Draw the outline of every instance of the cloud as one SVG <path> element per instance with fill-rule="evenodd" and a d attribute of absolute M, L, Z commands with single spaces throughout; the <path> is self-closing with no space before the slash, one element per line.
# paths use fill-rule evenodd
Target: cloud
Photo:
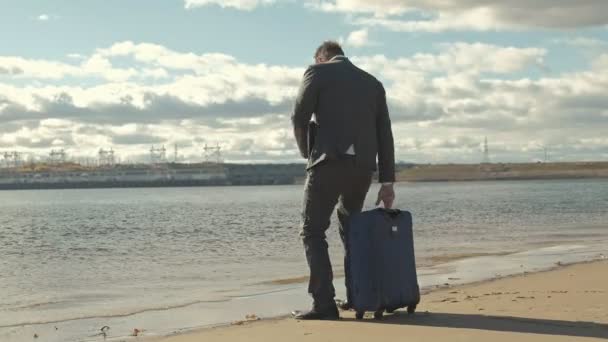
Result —
<path fill-rule="evenodd" d="M 94 56 L 85 60 L 79 65 L 60 62 L 35 59 L 28 59 L 20 57 L 10 56 L 0 56 L 1 74 L 3 70 L 12 70 L 11 75 L 16 78 L 45 79 L 53 79 L 58 80 L 70 77 L 76 77 L 80 78 L 89 77 L 96 77 L 114 81 L 122 81 L 130 79 L 137 75 L 137 70 L 130 68 L 114 68 L 109 61 L 99 56 Z"/>
<path fill-rule="evenodd" d="M 82 55 L 77 53 L 71 53 L 66 55 L 68 56 L 66 57 L 73 59 L 80 60 L 78 59 L 82 59 L 86 58 Z"/>
<path fill-rule="evenodd" d="M 537 28 L 560 29 L 572 29 L 608 25 L 608 18 L 603 13 L 608 12 L 608 3 L 602 0 L 570 1 L 540 0 L 536 1 L 516 0 L 507 2 L 498 0 L 446 0 L 442 1 L 430 0 L 387 0 L 370 2 L 365 0 L 310 0 L 308 6 L 317 10 L 355 15 L 354 23 L 369 27 L 377 26 L 396 31 L 425 31 L 436 32 L 452 30 L 472 30 L 481 31 L 504 30 L 517 30 Z"/>
<path fill-rule="evenodd" d="M 48 21 L 50 20 L 50 16 L 47 14 L 42 14 L 37 17 L 37 20 L 42 21 Z"/>
<path fill-rule="evenodd" d="M 602 71 L 608 71 L 608 53 L 606 53 L 601 55 L 593 62 L 593 66 L 595 70 Z"/>
<path fill-rule="evenodd" d="M 608 41 L 595 38 L 586 37 L 582 36 L 576 36 L 578 37 L 561 38 L 553 39 L 552 42 L 557 45 L 561 45 L 572 46 L 580 48 L 597 49 L 603 49 L 608 48 Z"/>
<path fill-rule="evenodd" d="M 393 114 L 393 120 L 397 122 L 440 122 L 445 126 L 458 124 L 482 127 L 485 113 L 480 114 L 488 105 L 479 101 L 483 88 L 483 79 L 522 71 L 540 64 L 547 51 L 541 49 L 506 47 L 484 44 L 453 43 L 441 45 L 440 52 L 435 54 L 416 54 L 408 58 L 389 59 L 383 55 L 353 58 L 354 63 L 377 75 L 384 80 Z M 510 121 L 510 119 L 501 118 L 501 111 L 489 116 L 489 122 Z M 521 112 L 521 109 L 514 105 L 505 110 Z M 509 101 L 515 103 L 516 99 Z M 495 108 L 501 107 L 497 104 Z"/>
<path fill-rule="evenodd" d="M 410 57 L 390 60 L 382 55 L 378 55 L 370 57 L 358 57 L 352 58 L 374 73 L 379 73 L 390 79 L 397 75 L 402 75 L 406 72 L 412 79 L 408 83 L 414 82 L 417 74 L 430 72 L 453 73 L 486 73 L 507 74 L 523 70 L 529 67 L 538 67 L 543 65 L 547 50 L 540 48 L 529 48 L 507 47 L 481 43 L 474 43 L 456 42 L 439 44 L 439 53 L 417 53 Z"/>
<path fill-rule="evenodd" d="M 190 9 L 212 5 L 219 6 L 223 8 L 234 8 L 232 9 L 251 11 L 259 6 L 272 4 L 278 1 L 276 0 L 184 0 L 184 4 L 186 9 Z"/>
<path fill-rule="evenodd" d="M 543 49 L 507 47 L 477 43 L 451 43 L 440 45 L 437 53 L 416 54 L 409 57 L 392 59 L 381 55 L 352 58 L 356 64 L 379 76 L 386 88 L 398 149 L 398 159 L 421 162 L 436 161 L 469 162 L 483 160 L 479 145 L 487 135 L 494 146 L 492 153 L 496 160 L 533 161 L 538 159 L 537 151 L 530 150 L 530 145 L 550 146 L 556 158 L 569 160 L 606 158 L 605 147 L 582 146 L 577 142 L 592 137 L 600 140 L 608 129 L 608 104 L 604 95 L 608 89 L 608 57 L 598 57 L 591 69 L 531 79 L 520 75 L 529 68 L 543 67 L 547 51 Z"/>
<path fill-rule="evenodd" d="M 19 67 L 14 65 L 12 66 L 0 66 L 0 75 L 19 75 L 24 73 L 23 69 L 22 69 Z"/>
<path fill-rule="evenodd" d="M 160 137 L 148 134 L 128 134 L 124 135 L 117 135 L 112 138 L 112 143 L 116 145 L 151 145 L 164 143 L 166 140 Z"/>
<path fill-rule="evenodd" d="M 299 67 L 246 63 L 230 55 L 214 53 L 200 54 L 172 50 L 162 45 L 125 41 L 99 49 L 74 61 L 34 60 L 11 56 L 1 56 L 0 83 L 0 144 L 3 149 L 46 155 L 51 148 L 67 148 L 72 156 L 95 156 L 100 148 L 114 148 L 122 159 L 147 160 L 149 144 L 179 144 L 183 160 L 201 161 L 203 143 L 222 143 L 227 161 L 299 161 L 292 136 L 289 118 L 294 96 L 304 70 Z M 436 45 L 433 51 L 396 58 L 381 55 L 352 57 L 355 64 L 377 76 L 385 86 L 394 127 L 398 159 L 413 161 L 478 161 L 482 159 L 479 146 L 485 135 L 489 137 L 493 159 L 527 161 L 537 158 L 538 146 L 550 146 L 555 157 L 570 159 L 601 157 L 606 150 L 605 133 L 608 129 L 608 106 L 605 95 L 608 91 L 608 56 L 599 53 L 587 70 L 530 77 L 529 70 L 544 70 L 550 51 L 542 48 L 507 46 L 479 43 L 454 42 Z"/>
<path fill-rule="evenodd" d="M 358 30 L 351 32 L 348 36 L 343 42 L 345 45 L 355 47 L 357 48 L 366 46 L 370 45 L 368 29 L 363 28 L 365 29 Z"/>
<path fill-rule="evenodd" d="M 70 118 L 86 121 L 113 122 L 148 122 L 156 120 L 198 119 L 206 118 L 256 116 L 274 113 L 288 113 L 291 108 L 291 104 L 304 68 L 241 63 L 231 56 L 220 54 L 205 54 L 179 53 L 158 45 L 122 42 L 105 49 L 100 49 L 77 65 L 45 60 L 29 60 L 18 57 L 0 57 L 3 67 L 0 72 L 18 78 L 28 77 L 46 81 L 46 84 L 31 85 L 26 87 L 0 83 L 0 92 L 5 98 L 0 110 L 0 116 L 7 122 L 11 120 L 36 119 L 41 117 Z M 107 81 L 85 87 L 52 84 L 68 78 L 84 78 L 98 75 Z M 115 57 L 124 60 L 133 59 L 133 66 L 126 68 L 116 68 L 113 63 Z"/>
<path fill-rule="evenodd" d="M 198 120 L 200 124 L 216 125 L 217 119 L 242 118 L 253 118 L 272 113 L 288 113 L 293 105 L 287 100 L 273 104 L 264 99 L 254 97 L 235 100 L 229 99 L 219 103 L 211 103 L 203 105 L 191 102 L 172 95 L 147 92 L 142 94 L 141 105 L 134 103 L 133 99 L 123 98 L 122 102 L 108 103 L 93 99 L 94 102 L 80 105 L 76 103 L 71 94 L 63 92 L 49 98 L 40 95 L 35 96 L 32 109 L 16 102 L 8 102 L 0 112 L 0 121 L 7 122 L 27 120 L 38 120 L 51 118 L 76 120 L 82 122 L 111 124 L 138 123 L 153 123 L 165 121 L 190 119 Z M 78 97 L 78 90 L 73 94 Z M 62 90 L 70 92 L 68 88 Z"/>

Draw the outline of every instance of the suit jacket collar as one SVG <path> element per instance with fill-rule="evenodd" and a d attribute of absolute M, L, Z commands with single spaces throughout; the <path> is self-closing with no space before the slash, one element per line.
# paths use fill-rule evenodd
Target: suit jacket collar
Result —
<path fill-rule="evenodd" d="M 346 61 L 349 59 L 343 55 L 337 55 L 333 57 L 329 60 L 332 61 Z"/>

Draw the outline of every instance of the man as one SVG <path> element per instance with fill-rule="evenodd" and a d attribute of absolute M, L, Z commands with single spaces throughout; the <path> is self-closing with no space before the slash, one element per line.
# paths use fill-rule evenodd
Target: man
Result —
<path fill-rule="evenodd" d="M 327 40 L 315 52 L 315 64 L 310 66 L 305 72 L 296 101 L 292 119 L 296 141 L 302 156 L 308 159 L 308 176 L 306 181 L 303 208 L 302 238 L 310 271 L 309 290 L 314 302 L 312 310 L 304 313 L 293 313 L 297 319 L 316 320 L 339 319 L 339 314 L 334 299 L 333 276 L 325 233 L 330 224 L 330 218 L 336 206 L 342 241 L 347 252 L 348 221 L 351 215 L 361 211 L 376 168 L 376 157 L 378 157 L 379 180 L 382 184 L 378 194 L 377 205 L 383 202 L 385 207 L 390 208 L 395 198 L 393 183 L 395 179 L 393 139 L 385 92 L 381 83 L 372 76 L 351 63 L 338 43 Z M 341 309 L 349 309 L 350 291 L 348 287 L 348 260 L 345 256 L 345 266 L 347 281 L 347 301 L 341 305 Z M 309 126 L 314 112 L 316 125 Z"/>

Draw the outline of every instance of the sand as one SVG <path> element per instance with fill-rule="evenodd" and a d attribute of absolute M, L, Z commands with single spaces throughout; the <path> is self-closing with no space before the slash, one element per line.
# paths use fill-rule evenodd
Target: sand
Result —
<path fill-rule="evenodd" d="M 159 339 L 163 342 L 197 342 L 202 341 L 235 342 L 239 341 L 258 342 L 281 341 L 295 342 L 306 341 L 345 341 L 349 342 L 368 341 L 430 341 L 434 342 L 483 341 L 499 342 L 504 341 L 608 341 L 608 262 L 604 261 L 569 266 L 550 271 L 507 278 L 476 284 L 437 290 L 423 296 L 417 315 L 411 315 L 401 312 L 394 315 L 388 315 L 381 321 L 370 319 L 356 321 L 352 312 L 342 313 L 341 321 L 297 321 L 293 319 L 284 319 L 265 320 L 203 330 Z"/>

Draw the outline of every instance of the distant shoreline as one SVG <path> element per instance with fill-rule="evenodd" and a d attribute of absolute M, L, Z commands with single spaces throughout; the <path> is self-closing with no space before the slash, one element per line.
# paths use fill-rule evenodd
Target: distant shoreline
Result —
<path fill-rule="evenodd" d="M 563 163 L 511 163 L 465 164 L 397 164 L 396 182 L 448 182 L 557 180 L 600 179 L 608 179 L 608 162 L 565 162 Z M 237 186 L 286 185 L 299 185 L 305 182 L 306 172 L 304 164 L 225 164 L 226 175 L 220 178 L 202 179 L 159 179 L 140 181 L 122 181 L 110 180 L 98 182 L 80 181 L 26 182 L 22 181 L 8 182 L 1 182 L 2 178 L 16 175 L 27 175 L 31 178 L 35 178 L 36 172 L 9 172 L 0 169 L 0 190 L 28 190 L 138 188 L 173 187 Z M 167 170 L 172 170 L 173 166 L 168 166 Z"/>
<path fill-rule="evenodd" d="M 608 162 L 575 162 L 571 163 L 507 163 L 485 164 L 449 164 L 427 165 L 418 165 L 399 171 L 396 177 L 397 181 L 412 182 L 439 182 L 462 181 L 494 181 L 517 180 L 557 180 L 580 179 L 608 179 Z"/>

